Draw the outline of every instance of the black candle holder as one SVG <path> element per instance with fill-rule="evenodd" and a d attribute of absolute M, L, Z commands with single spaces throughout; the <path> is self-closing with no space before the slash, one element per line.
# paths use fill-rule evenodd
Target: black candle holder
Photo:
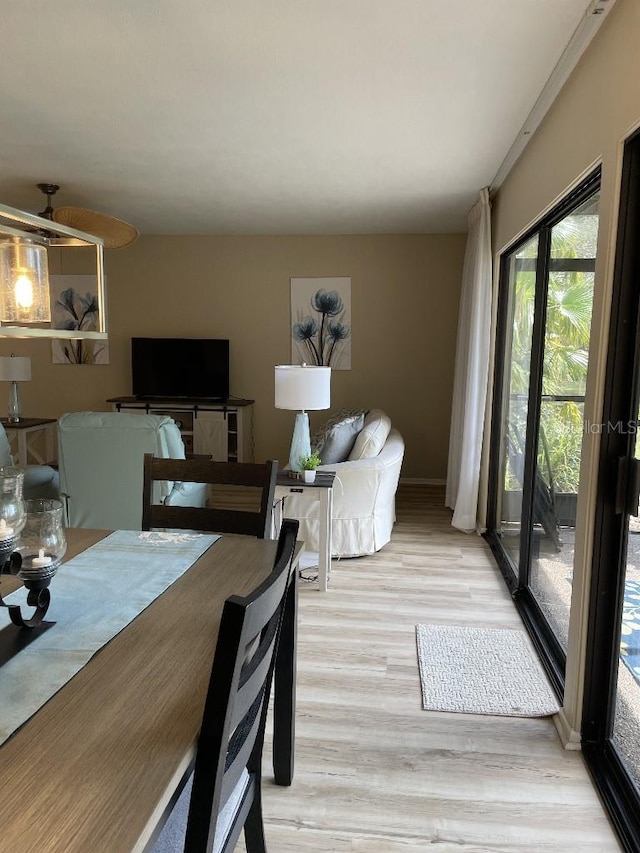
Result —
<path fill-rule="evenodd" d="M 61 561 L 61 558 L 36 558 L 30 557 L 24 558 L 16 549 L 20 536 L 15 536 L 0 541 L 0 561 L 2 574 L 18 575 L 23 584 L 28 591 L 27 600 L 27 606 L 35 607 L 35 611 L 30 618 L 25 618 L 22 614 L 20 605 L 7 604 L 0 594 L 0 606 L 7 607 L 11 621 L 15 625 L 22 628 L 33 629 L 46 624 L 49 628 L 53 623 L 43 623 L 50 601 L 49 585 Z M 43 565 L 37 565 L 38 559 Z"/>

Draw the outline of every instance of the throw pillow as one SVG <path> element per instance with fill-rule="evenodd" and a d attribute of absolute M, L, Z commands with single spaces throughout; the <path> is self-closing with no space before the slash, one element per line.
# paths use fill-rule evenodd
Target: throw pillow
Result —
<path fill-rule="evenodd" d="M 337 424 L 352 418 L 356 419 L 361 415 L 366 416 L 366 410 L 358 410 L 340 409 L 328 418 L 314 433 L 311 438 L 311 447 L 313 451 L 319 452 L 326 440 L 329 431 Z"/>
<path fill-rule="evenodd" d="M 373 409 L 368 412 L 364 422 L 363 428 L 358 435 L 350 452 L 348 459 L 353 460 L 376 457 L 381 452 L 391 429 L 391 421 L 384 411 L 377 409 Z"/>
<path fill-rule="evenodd" d="M 364 424 L 364 413 L 340 412 L 329 419 L 320 432 L 314 436 L 312 447 L 320 455 L 323 465 L 346 461 L 357 437 Z"/>

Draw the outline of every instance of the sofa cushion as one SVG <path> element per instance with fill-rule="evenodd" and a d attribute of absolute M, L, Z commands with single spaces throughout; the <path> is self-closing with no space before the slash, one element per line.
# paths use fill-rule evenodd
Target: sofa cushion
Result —
<path fill-rule="evenodd" d="M 347 460 L 357 436 L 364 424 L 365 417 L 363 412 L 348 412 L 342 411 L 331 417 L 314 437 L 312 444 L 313 449 L 317 451 L 320 456 L 323 465 L 340 463 Z"/>
<path fill-rule="evenodd" d="M 377 409 L 371 409 L 365 417 L 363 427 L 357 436 L 348 457 L 349 461 L 379 456 L 391 429 L 391 421 L 384 411 Z"/>

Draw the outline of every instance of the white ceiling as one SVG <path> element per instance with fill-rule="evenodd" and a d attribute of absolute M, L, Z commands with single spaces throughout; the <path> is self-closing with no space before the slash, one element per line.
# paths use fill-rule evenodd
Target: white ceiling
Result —
<path fill-rule="evenodd" d="M 0 17 L 0 202 L 37 213 L 46 203 L 35 184 L 44 181 L 62 185 L 53 206 L 77 205 L 94 208 L 130 221 L 144 233 L 171 234 L 419 233 L 466 230 L 466 215 L 480 188 L 490 184 L 589 4 L 588 0 L 180 0 L 22 0 L 4 4 Z"/>

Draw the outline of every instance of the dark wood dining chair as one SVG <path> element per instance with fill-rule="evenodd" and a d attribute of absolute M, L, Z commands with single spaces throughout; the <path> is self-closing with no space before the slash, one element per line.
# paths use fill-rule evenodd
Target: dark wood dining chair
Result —
<path fill-rule="evenodd" d="M 261 768 L 266 716 L 286 598 L 297 578 L 290 570 L 299 524 L 297 520 L 285 519 L 281 528 L 273 573 L 248 597 L 231 596 L 224 605 L 196 752 L 195 768 L 155 843 L 152 853 L 175 853 L 183 850 L 187 853 L 231 853 L 243 828 L 247 853 L 266 853 L 261 800 Z"/>
<path fill-rule="evenodd" d="M 142 529 L 167 528 L 253 535 L 260 538 L 270 537 L 278 463 L 273 460 L 263 463 L 214 462 L 207 456 L 195 456 L 180 460 L 159 458 L 151 454 L 145 454 L 144 467 Z M 153 503 L 153 484 L 157 481 L 204 483 L 209 485 L 209 497 L 206 508 Z"/>

